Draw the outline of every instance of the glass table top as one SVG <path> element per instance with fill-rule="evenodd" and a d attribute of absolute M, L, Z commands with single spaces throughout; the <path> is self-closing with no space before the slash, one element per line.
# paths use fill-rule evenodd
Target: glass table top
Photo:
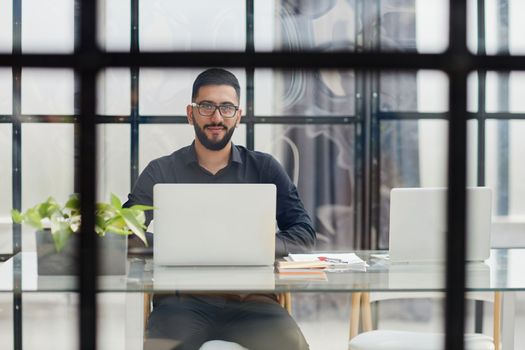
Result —
<path fill-rule="evenodd" d="M 381 291 L 445 291 L 446 265 L 437 263 L 390 263 L 385 251 L 356 251 L 358 255 L 370 265 L 363 271 L 355 270 L 336 272 L 317 273 L 313 276 L 302 274 L 283 275 L 275 272 L 273 267 L 173 267 L 155 266 L 151 257 L 129 257 L 127 275 L 117 276 L 99 276 L 97 289 L 101 292 L 143 292 L 170 293 L 176 291 L 213 292 L 326 292 Z M 492 249 L 490 258 L 483 262 L 471 262 L 466 264 L 467 282 L 466 288 L 470 291 L 525 291 L 525 275 L 522 271 L 525 259 L 525 249 Z M 0 264 L 0 292 L 78 292 L 76 276 L 41 276 L 36 273 L 36 254 L 32 252 L 25 252 L 16 255 L 4 263 Z"/>

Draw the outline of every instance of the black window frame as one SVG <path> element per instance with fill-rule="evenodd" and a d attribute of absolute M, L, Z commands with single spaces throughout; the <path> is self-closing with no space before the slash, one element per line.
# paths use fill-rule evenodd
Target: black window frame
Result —
<path fill-rule="evenodd" d="M 254 126 L 261 124 L 355 124 L 356 150 L 356 215 L 356 248 L 374 248 L 378 246 L 379 206 L 380 123 L 386 120 L 407 120 L 440 119 L 449 120 L 447 226 L 447 270 L 445 315 L 446 349 L 463 349 L 465 272 L 456 266 L 464 266 L 465 254 L 466 120 L 473 119 L 478 120 L 478 185 L 485 184 L 485 123 L 489 118 L 503 121 L 525 119 L 525 114 L 504 112 L 488 113 L 485 109 L 485 92 L 486 72 L 490 70 L 503 72 L 503 78 L 510 70 L 525 70 L 525 57 L 521 55 L 509 56 L 508 43 L 499 49 L 498 55 L 487 56 L 485 48 L 484 0 L 478 0 L 478 53 L 470 53 L 466 44 L 466 0 L 450 0 L 449 48 L 444 52 L 433 54 L 381 51 L 378 40 L 372 47 L 358 47 L 355 52 L 256 52 L 254 46 L 254 0 L 246 0 L 246 51 L 239 52 L 139 52 L 138 0 L 131 0 L 131 47 L 129 53 L 104 52 L 98 48 L 96 34 L 96 1 L 75 0 L 76 26 L 75 52 L 70 54 L 23 54 L 21 42 L 22 14 L 22 0 L 13 0 L 13 49 L 11 54 L 0 54 L 0 67 L 12 67 L 13 77 L 13 106 L 11 115 L 0 115 L 0 123 L 12 124 L 12 158 L 13 208 L 21 209 L 21 144 L 23 123 L 49 122 L 37 115 L 21 115 L 21 67 L 66 68 L 75 69 L 78 96 L 74 116 L 56 116 L 52 122 L 75 123 L 76 163 L 75 187 L 80 193 L 83 219 L 82 232 L 88 233 L 94 225 L 94 215 L 96 163 L 96 124 L 115 123 L 129 123 L 131 140 L 130 177 L 132 185 L 138 176 L 139 127 L 143 124 L 154 123 L 185 124 L 185 116 L 143 116 L 139 114 L 138 97 L 140 67 L 200 67 L 217 66 L 246 68 L 247 98 L 246 115 L 243 119 L 247 129 L 246 147 L 254 149 Z M 303 69 L 329 68 L 338 69 L 353 69 L 356 73 L 356 116 L 256 116 L 254 109 L 254 73 L 256 68 Z M 449 113 L 381 112 L 373 93 L 379 95 L 378 72 L 385 70 L 435 69 L 445 72 L 449 78 Z M 97 256 L 94 234 L 83 234 L 79 250 L 80 258 L 80 349 L 96 349 L 96 266 L 91 263 Z M 129 118 L 95 115 L 96 74 L 106 67 L 123 67 L 131 69 L 131 110 Z M 21 276 L 14 273 L 14 349 L 22 349 L 22 299 Z M 467 76 L 473 71 L 478 71 L 478 112 L 470 113 L 466 110 Z M 378 11 L 381 1 L 356 0 L 358 16 L 365 11 Z M 21 251 L 21 230 L 19 225 L 13 224 L 13 255 Z M 503 214 L 508 210 L 507 189 L 503 188 L 497 211 Z M 508 176 L 508 158 L 503 158 L 501 166 L 502 176 Z M 501 40 L 508 38 L 504 27 L 499 34 Z M 503 8 L 508 7 L 507 0 L 499 0 Z M 500 133 L 509 133 L 504 123 Z M 504 24 L 506 14 L 504 10 L 500 14 Z"/>

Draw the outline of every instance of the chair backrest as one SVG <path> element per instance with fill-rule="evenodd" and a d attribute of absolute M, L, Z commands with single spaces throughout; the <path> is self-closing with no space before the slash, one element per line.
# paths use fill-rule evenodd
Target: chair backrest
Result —
<path fill-rule="evenodd" d="M 384 300 L 417 299 L 425 298 L 444 299 L 446 295 L 442 292 L 364 292 L 360 293 L 354 293 L 352 300 L 352 310 L 350 324 L 350 339 L 357 335 L 359 327 L 359 313 L 363 323 L 362 328 L 364 332 L 372 331 L 372 320 L 371 303 Z M 467 292 L 464 297 L 470 300 L 476 300 L 493 303 L 493 337 L 495 350 L 499 350 L 501 339 L 501 292 Z"/>

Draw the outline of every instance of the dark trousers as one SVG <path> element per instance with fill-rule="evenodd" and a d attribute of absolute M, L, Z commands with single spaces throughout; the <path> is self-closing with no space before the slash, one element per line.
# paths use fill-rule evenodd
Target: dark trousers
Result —
<path fill-rule="evenodd" d="M 285 350 L 304 350 L 309 348 L 299 328 L 287 311 L 271 298 L 260 299 L 241 298 L 237 300 L 220 296 L 203 296 L 177 295 L 162 298 L 159 302 L 154 302 L 154 308 L 148 320 L 145 349 L 170 349 L 196 350 L 200 348 L 202 344 L 210 340 L 222 340 L 236 343 L 250 350 L 280 349 Z"/>

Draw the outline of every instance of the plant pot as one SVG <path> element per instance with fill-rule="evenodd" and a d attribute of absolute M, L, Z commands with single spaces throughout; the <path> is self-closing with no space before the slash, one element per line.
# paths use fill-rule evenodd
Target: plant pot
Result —
<path fill-rule="evenodd" d="M 50 229 L 36 232 L 37 259 L 38 275 L 77 275 L 79 259 L 78 258 L 78 246 L 80 238 L 79 234 L 73 234 L 68 240 L 63 249 L 59 252 L 56 251 L 52 235 Z M 125 275 L 127 264 L 127 236 L 112 234 L 108 234 L 103 237 L 97 236 L 98 252 L 99 258 L 98 275 Z"/>

